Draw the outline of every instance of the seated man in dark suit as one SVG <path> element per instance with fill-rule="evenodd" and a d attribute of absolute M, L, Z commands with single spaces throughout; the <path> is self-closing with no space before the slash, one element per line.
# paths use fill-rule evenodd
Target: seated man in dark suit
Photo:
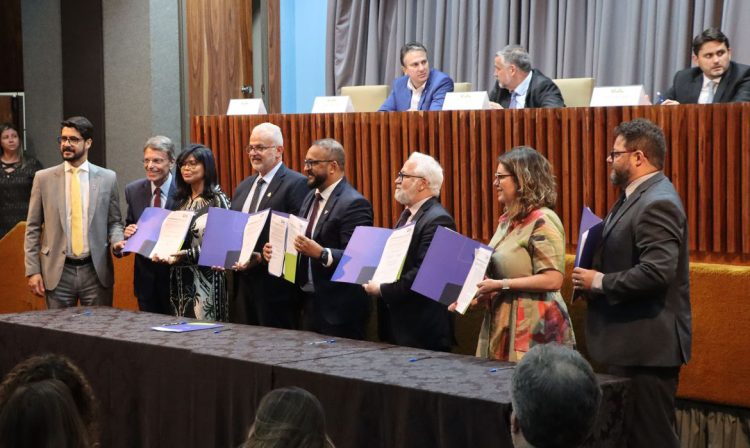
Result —
<path fill-rule="evenodd" d="M 378 111 L 434 110 L 442 110 L 442 108 L 446 93 L 453 91 L 454 85 L 453 80 L 446 74 L 434 69 L 430 69 L 426 49 L 421 43 L 411 42 L 402 47 L 400 57 L 402 68 L 405 75 L 395 80 L 390 94 Z"/>
<path fill-rule="evenodd" d="M 176 190 L 171 171 L 174 167 L 175 157 L 175 146 L 169 138 L 162 136 L 151 137 L 146 143 L 143 152 L 143 161 L 146 177 L 129 183 L 125 188 L 125 197 L 128 209 L 124 234 L 125 238 L 132 236 L 137 229 L 137 223 L 146 207 L 157 207 L 170 209 Z M 134 291 L 140 310 L 154 313 L 171 314 L 171 309 L 169 303 L 169 265 L 161 263 L 155 263 L 140 254 L 136 254 L 134 264 Z"/>
<path fill-rule="evenodd" d="M 378 298 L 379 339 L 396 344 L 440 351 L 450 351 L 454 339 L 452 317 L 445 306 L 411 290 L 411 288 L 438 226 L 443 226 L 455 231 L 455 223 L 452 217 L 442 206 L 438 198 L 443 180 L 443 171 L 438 162 L 428 155 L 414 151 L 396 177 L 395 199 L 406 207 L 395 227 L 400 227 L 409 223 L 414 223 L 415 227 L 400 278 L 396 282 L 380 284 L 369 282 L 363 286 L 369 294 Z"/>
<path fill-rule="evenodd" d="M 494 87 L 489 96 L 491 108 L 496 109 L 551 108 L 565 107 L 562 95 L 556 84 L 537 69 L 532 69 L 531 58 L 523 47 L 515 45 L 509 45 L 495 54 L 495 76 L 497 80 Z"/>
<path fill-rule="evenodd" d="M 248 145 L 245 149 L 255 173 L 242 181 L 236 188 L 231 209 L 248 213 L 253 213 L 266 209 L 293 214 L 298 213 L 303 200 L 309 191 L 305 176 L 288 168 L 283 162 L 284 144 L 281 129 L 276 125 L 269 123 L 261 123 L 252 130 Z M 298 329 L 299 311 L 295 286 L 283 279 L 269 274 L 266 266 L 259 266 L 255 258 L 248 266 L 235 266 L 239 271 L 235 276 L 235 297 L 230 311 L 231 319 L 236 322 L 280 328 Z M 269 238 L 270 218 L 266 224 L 257 242 L 256 250 L 260 251 Z"/>
<path fill-rule="evenodd" d="M 590 433 L 594 425 L 599 408 L 602 393 L 593 370 L 587 361 L 576 350 L 557 344 L 537 344 L 531 348 L 517 365 L 513 374 L 511 386 L 513 411 L 511 417 L 511 434 L 515 448 L 543 448 L 562 447 L 573 448 L 581 445 Z"/>
<path fill-rule="evenodd" d="M 308 186 L 312 189 L 303 202 L 299 215 L 310 220 L 304 236 L 298 236 L 294 243 L 300 256 L 296 272 L 296 281 L 301 290 L 303 305 L 303 329 L 329 335 L 360 339 L 365 338 L 365 327 L 369 312 L 369 299 L 359 285 L 330 281 L 356 226 L 373 226 L 372 204 L 344 179 L 345 154 L 342 145 L 334 139 L 322 139 L 314 142 L 307 152 L 304 165 Z M 264 248 L 264 258 L 268 261 L 274 248 L 267 243 Z"/>
<path fill-rule="evenodd" d="M 719 29 L 709 28 L 694 38 L 692 46 L 693 54 L 692 59 L 696 67 L 681 70 L 675 75 L 673 84 L 666 93 L 663 105 L 727 103 L 732 102 L 750 102 L 750 66 L 731 61 L 731 50 L 729 40 Z"/>

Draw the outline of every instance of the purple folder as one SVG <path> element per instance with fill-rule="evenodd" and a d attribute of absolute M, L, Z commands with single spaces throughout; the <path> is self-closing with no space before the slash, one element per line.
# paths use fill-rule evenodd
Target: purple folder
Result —
<path fill-rule="evenodd" d="M 219 208 L 211 207 L 208 212 L 207 222 L 201 245 L 201 251 L 198 266 L 221 266 L 229 270 L 239 259 L 243 241 L 244 229 L 250 215 L 246 213 Z"/>
<path fill-rule="evenodd" d="M 576 252 L 574 267 L 579 267 L 587 269 L 591 269 L 594 253 L 601 239 L 604 223 L 601 218 L 594 214 L 589 207 L 584 207 L 582 213 L 578 239 L 579 245 Z"/>
<path fill-rule="evenodd" d="M 160 233 L 162 224 L 171 211 L 162 208 L 150 207 L 146 207 L 137 223 L 138 231 L 128 239 L 123 249 L 123 253 L 132 252 L 137 253 L 146 257 L 150 257 L 152 251 L 158 240 Z"/>
<path fill-rule="evenodd" d="M 389 237 L 393 233 L 392 229 L 365 226 L 357 226 L 353 233 L 338 265 L 331 279 L 333 281 L 359 284 L 363 284 L 370 280 L 373 276 L 382 256 L 383 250 Z"/>
<path fill-rule="evenodd" d="M 482 247 L 492 251 L 490 247 L 473 240 L 449 229 L 439 226 L 430 245 L 412 286 L 413 290 L 447 306 L 454 302 L 458 297 L 474 260 L 474 253 L 477 248 Z"/>

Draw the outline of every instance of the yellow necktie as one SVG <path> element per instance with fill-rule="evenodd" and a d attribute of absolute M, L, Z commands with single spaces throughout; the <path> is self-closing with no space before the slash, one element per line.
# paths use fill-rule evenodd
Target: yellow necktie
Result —
<path fill-rule="evenodd" d="M 83 251 L 83 225 L 81 193 L 81 188 L 78 173 L 79 169 L 74 167 L 72 171 L 70 186 L 71 225 L 71 243 L 72 251 L 75 256 L 79 256 Z"/>

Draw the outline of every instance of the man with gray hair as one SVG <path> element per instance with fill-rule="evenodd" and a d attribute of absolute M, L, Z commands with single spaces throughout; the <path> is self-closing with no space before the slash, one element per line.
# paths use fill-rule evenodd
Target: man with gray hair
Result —
<path fill-rule="evenodd" d="M 562 95 L 557 85 L 540 71 L 532 68 L 531 58 L 528 53 L 523 47 L 516 45 L 509 45 L 495 55 L 495 76 L 497 80 L 494 87 L 489 96 L 491 108 L 497 109 L 552 108 L 565 107 Z"/>
<path fill-rule="evenodd" d="M 445 306 L 410 289 L 439 225 L 455 231 L 455 223 L 452 217 L 443 207 L 438 199 L 443 181 L 443 170 L 439 163 L 429 155 L 413 152 L 395 178 L 395 200 L 406 207 L 395 228 L 414 222 L 415 227 L 400 278 L 396 282 L 380 284 L 369 282 L 363 286 L 367 293 L 378 298 L 379 335 L 381 340 L 402 345 L 440 351 L 450 351 L 454 339 L 452 316 Z"/>
<path fill-rule="evenodd" d="M 143 165 L 147 177 L 128 183 L 124 190 L 128 209 L 124 234 L 125 238 L 131 237 L 137 231 L 137 223 L 146 207 L 156 207 L 170 209 L 176 190 L 171 171 L 174 167 L 175 157 L 175 146 L 169 138 L 164 136 L 155 136 L 148 139 L 143 150 Z M 134 291 L 140 310 L 154 313 L 171 314 L 169 302 L 169 265 L 162 263 L 155 263 L 140 254 L 136 254 L 134 264 L 134 277 L 133 281 Z"/>
<path fill-rule="evenodd" d="M 511 436 L 515 447 L 552 448 L 573 448 L 581 445 L 589 435 L 595 422 L 601 399 L 601 391 L 594 373 L 588 362 L 576 351 L 561 345 L 552 343 L 534 345 L 517 365 L 513 375 L 511 388 L 512 392 Z"/>

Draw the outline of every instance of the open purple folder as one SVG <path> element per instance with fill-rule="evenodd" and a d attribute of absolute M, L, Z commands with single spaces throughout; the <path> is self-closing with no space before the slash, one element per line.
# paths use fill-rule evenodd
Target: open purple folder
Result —
<path fill-rule="evenodd" d="M 604 223 L 601 218 L 594 214 L 589 207 L 584 207 L 581 218 L 581 222 L 579 227 L 578 246 L 574 263 L 574 267 L 581 267 L 586 269 L 590 269 L 592 265 L 593 257 L 595 251 L 601 239 Z"/>
<path fill-rule="evenodd" d="M 364 226 L 357 226 L 353 233 L 338 265 L 331 279 L 335 281 L 348 283 L 363 284 L 372 279 L 380 260 L 387 241 L 393 231 L 392 229 Z"/>
<path fill-rule="evenodd" d="M 480 243 L 449 229 L 439 226 L 422 263 L 411 289 L 447 306 L 454 302 L 458 298 L 474 260 L 474 255 L 477 248 L 482 247 L 492 251 L 490 247 Z"/>
<path fill-rule="evenodd" d="M 205 231 L 203 237 L 198 265 L 207 267 L 221 266 L 229 270 L 239 259 L 243 242 L 244 230 L 250 215 L 247 213 L 212 207 L 209 208 Z"/>
<path fill-rule="evenodd" d="M 160 234 L 162 224 L 169 214 L 170 210 L 154 207 L 146 207 L 137 223 L 138 228 L 137 232 L 128 239 L 123 249 L 123 253 L 134 252 L 146 257 L 150 257 L 151 253 L 157 242 Z"/>

